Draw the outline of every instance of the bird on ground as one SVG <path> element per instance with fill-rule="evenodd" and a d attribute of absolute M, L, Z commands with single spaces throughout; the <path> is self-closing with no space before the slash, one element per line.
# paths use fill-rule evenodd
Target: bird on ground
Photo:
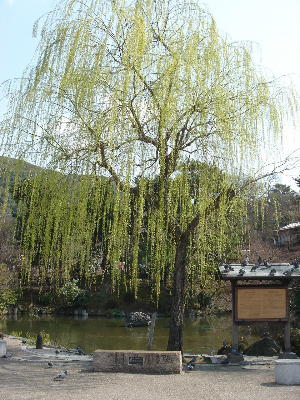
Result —
<path fill-rule="evenodd" d="M 227 358 L 226 358 L 222 360 L 221 359 L 221 364 L 226 365 L 227 366 L 229 362 L 228 356 Z"/>
<path fill-rule="evenodd" d="M 197 357 L 193 357 L 188 363 L 187 365 L 189 370 L 193 370 L 195 366 L 196 358 Z"/>
<path fill-rule="evenodd" d="M 57 348 L 55 351 L 55 352 L 57 356 L 60 352 Z"/>
<path fill-rule="evenodd" d="M 276 270 L 274 267 L 272 270 L 271 268 L 269 275 L 275 275 L 276 274 Z"/>
<path fill-rule="evenodd" d="M 264 263 L 264 266 L 268 268 L 268 267 L 272 267 L 271 266 L 266 260 Z"/>
<path fill-rule="evenodd" d="M 65 379 L 65 378 L 67 375 L 67 371 L 62 372 L 61 374 L 54 378 L 54 380 L 61 380 Z"/>
<path fill-rule="evenodd" d="M 263 258 L 262 260 L 261 256 L 259 256 L 258 261 L 258 265 L 261 265 L 263 262 Z"/>
<path fill-rule="evenodd" d="M 213 347 L 211 351 L 211 356 L 214 356 L 215 354 L 215 349 Z"/>
<path fill-rule="evenodd" d="M 227 347 L 228 344 L 226 338 L 225 339 L 223 342 L 223 346 L 226 347 Z"/>
<path fill-rule="evenodd" d="M 6 353 L 6 354 L 1 357 L 4 358 L 8 358 L 12 356 L 12 354 L 8 353 Z"/>
<path fill-rule="evenodd" d="M 85 352 L 78 346 L 77 345 L 77 350 L 79 355 L 85 355 Z"/>
<path fill-rule="evenodd" d="M 26 344 L 28 340 L 29 339 L 23 339 L 22 342 L 22 344 Z"/>
<path fill-rule="evenodd" d="M 49 361 L 48 363 L 48 367 L 50 367 L 50 369 L 53 365 L 53 362 Z"/>

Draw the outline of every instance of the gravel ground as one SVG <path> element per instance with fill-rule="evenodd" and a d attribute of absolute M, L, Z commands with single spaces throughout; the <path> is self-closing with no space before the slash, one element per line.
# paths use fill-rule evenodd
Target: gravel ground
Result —
<path fill-rule="evenodd" d="M 191 372 L 184 370 L 181 374 L 173 375 L 162 375 L 107 373 L 93 372 L 91 357 L 86 356 L 68 357 L 55 356 L 54 349 L 51 356 L 46 352 L 39 356 L 24 350 L 19 339 L 5 338 L 7 342 L 7 352 L 13 355 L 8 358 L 0 358 L 0 377 L 1 399 L 5 400 L 34 399 L 41 400 L 45 399 L 58 400 L 78 399 L 82 400 L 95 399 L 124 400 L 156 400 L 194 398 L 206 400 L 225 399 L 295 400 L 300 400 L 300 385 L 288 386 L 275 384 L 274 363 L 270 362 L 264 362 L 243 366 L 199 365 Z M 65 370 L 69 372 L 63 381 L 55 381 L 54 378 Z M 49 368 L 47 364 L 49 359 L 53 360 L 53 367 Z"/>

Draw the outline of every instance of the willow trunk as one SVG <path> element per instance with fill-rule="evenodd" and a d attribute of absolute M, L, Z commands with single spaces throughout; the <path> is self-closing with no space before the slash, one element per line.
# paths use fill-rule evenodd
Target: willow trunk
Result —
<path fill-rule="evenodd" d="M 185 236 L 179 240 L 177 244 L 175 261 L 172 304 L 171 314 L 169 328 L 169 336 L 167 348 L 168 351 L 180 351 L 183 355 L 183 322 L 184 314 L 185 294 L 186 272 L 186 264 L 187 240 Z"/>

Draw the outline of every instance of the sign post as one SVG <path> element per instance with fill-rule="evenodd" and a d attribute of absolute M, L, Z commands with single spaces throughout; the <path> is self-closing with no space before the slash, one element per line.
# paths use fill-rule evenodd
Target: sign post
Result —
<path fill-rule="evenodd" d="M 289 308 L 288 285 L 292 278 L 300 278 L 300 267 L 288 264 L 265 264 L 225 264 L 219 266 L 219 270 L 223 279 L 231 281 L 232 299 L 232 347 L 238 350 L 238 325 L 245 325 L 256 324 L 264 322 L 279 324 L 284 324 L 285 332 L 285 352 L 290 352 L 291 348 L 290 337 L 290 317 Z"/>

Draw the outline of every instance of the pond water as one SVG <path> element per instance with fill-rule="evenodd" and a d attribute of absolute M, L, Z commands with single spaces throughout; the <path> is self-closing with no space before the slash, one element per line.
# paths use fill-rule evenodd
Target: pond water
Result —
<path fill-rule="evenodd" d="M 98 317 L 90 317 L 34 316 L 25 316 L 19 317 L 7 316 L 0 319 L 0 331 L 6 334 L 24 337 L 30 336 L 36 338 L 37 334 L 42 331 L 47 333 L 54 344 L 70 348 L 81 347 L 86 353 L 90 353 L 97 349 L 112 350 L 147 350 L 149 331 L 148 327 L 125 328 L 125 319 Z M 184 353 L 208 354 L 213 347 L 216 351 L 221 347 L 225 338 L 230 342 L 232 337 L 231 324 L 231 315 L 217 316 L 190 318 L 185 318 L 183 330 Z M 265 326 L 239 327 L 239 339 L 244 336 L 250 344 L 259 339 L 264 331 L 269 330 L 272 337 L 276 338 L 278 333 L 283 333 L 284 329 L 280 326 Z M 169 318 L 159 317 L 156 319 L 152 350 L 166 350 L 169 332 L 168 328 Z"/>

